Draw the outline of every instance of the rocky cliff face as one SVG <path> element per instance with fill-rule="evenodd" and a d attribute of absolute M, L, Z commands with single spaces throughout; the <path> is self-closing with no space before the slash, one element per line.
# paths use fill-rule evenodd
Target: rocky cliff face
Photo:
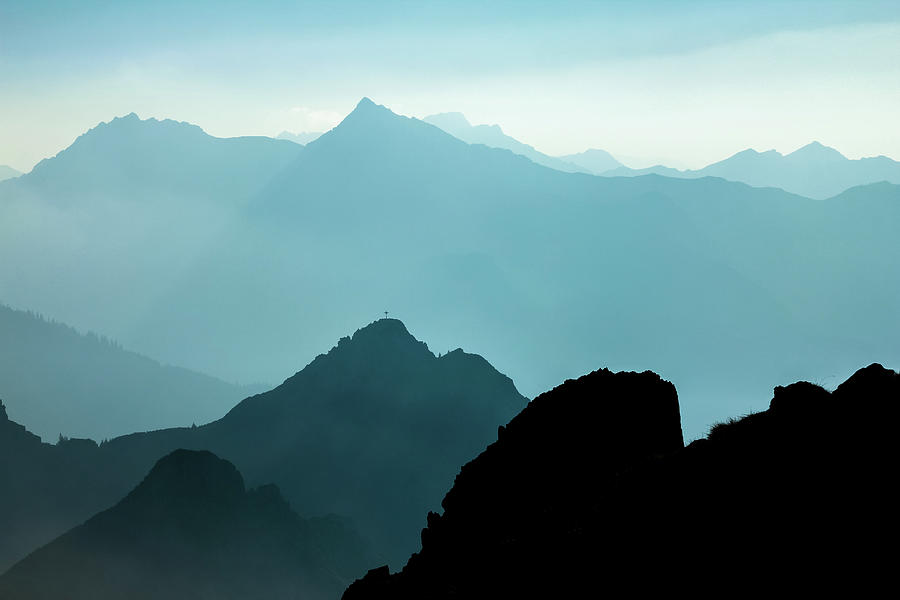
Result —
<path fill-rule="evenodd" d="M 402 572 L 391 576 L 386 569 L 375 569 L 348 589 L 344 598 L 408 598 L 578 596 L 588 593 L 658 593 L 702 588 L 705 593 L 724 593 L 728 590 L 810 589 L 853 583 L 857 592 L 890 579 L 889 558 L 879 548 L 899 532 L 892 489 L 898 464 L 895 428 L 900 407 L 900 375 L 874 364 L 860 371 L 831 393 L 808 382 L 777 388 L 768 410 L 713 427 L 708 437 L 682 448 L 675 388 L 652 374 L 598 372 L 567 383 L 538 398 L 499 433 L 498 441 L 463 469 L 444 501 L 444 515 L 429 515 L 421 553 L 413 555 Z"/>

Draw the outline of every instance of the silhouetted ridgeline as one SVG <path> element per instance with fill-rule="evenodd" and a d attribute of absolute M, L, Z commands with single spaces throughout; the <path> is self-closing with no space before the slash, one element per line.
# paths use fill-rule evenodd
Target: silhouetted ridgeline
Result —
<path fill-rule="evenodd" d="M 384 561 L 399 565 L 417 548 L 418 534 L 427 511 L 436 509 L 460 465 L 476 456 L 493 437 L 497 426 L 513 417 L 526 403 L 511 381 L 481 357 L 457 350 L 437 358 L 396 319 L 382 319 L 362 328 L 271 391 L 245 399 L 220 420 L 202 426 L 163 430 L 120 437 L 98 446 L 92 442 L 70 442 L 57 446 L 44 444 L 13 423 L 5 422 L 16 438 L 1 441 L 16 445 L 0 488 L 11 491 L 0 496 L 0 529 L 17 528 L 23 537 L 0 537 L 0 558 L 17 559 L 123 497 L 161 456 L 180 448 L 208 450 L 234 463 L 252 486 L 275 483 L 297 511 L 304 515 L 340 514 L 351 518 Z M 0 572 L 11 563 L 0 562 Z"/>
<path fill-rule="evenodd" d="M 126 350 L 114 342 L 91 333 L 83 334 L 63 324 L 47 320 L 36 314 L 12 309 L 0 304 L 0 393 L 14 419 L 45 439 L 55 441 L 59 435 L 103 439 L 134 432 L 201 423 L 220 417 L 242 399 L 260 390 L 260 386 L 238 386 L 186 369 L 162 365 L 151 359 Z"/>
<path fill-rule="evenodd" d="M 529 397 L 601 363 L 617 370 L 650 364 L 679 385 L 679 393 L 695 405 L 683 424 L 689 438 L 702 434 L 712 422 L 763 400 L 772 381 L 845 376 L 847 365 L 899 360 L 900 286 L 900 270 L 900 186 L 875 185 L 825 202 L 714 178 L 598 177 L 549 169 L 511 152 L 463 142 L 431 125 L 364 100 L 338 126 L 302 148 L 287 141 L 255 138 L 216 140 L 191 125 L 126 117 L 96 128 L 30 174 L 0 184 L 0 287 L 6 302 L 44 312 L 83 330 L 102 331 L 141 353 L 229 380 L 277 381 L 345 332 L 352 317 L 387 307 L 432 333 L 430 341 L 442 350 L 465 338 L 467 346 L 504 361 L 499 365 Z"/>
<path fill-rule="evenodd" d="M 21 175 L 20 172 L 6 165 L 0 165 L 0 181 L 17 177 Z"/>
<path fill-rule="evenodd" d="M 27 431 L 23 426 L 9 420 L 5 408 L 0 401 L 0 512 L 0 573 L 30 552 L 122 497 L 124 492 L 110 482 L 107 474 L 95 465 L 98 454 L 97 444 L 93 441 L 76 439 L 62 440 L 56 445 L 42 443 L 39 437 Z"/>
<path fill-rule="evenodd" d="M 896 427 L 900 413 L 900 375 L 875 364 L 859 371 L 831 393 L 808 382 L 777 388 L 768 410 L 714 427 L 708 437 L 683 448 L 674 388 L 653 374 L 595 372 L 536 398 L 477 459 L 464 466 L 444 501 L 444 515 L 430 514 L 422 537 L 423 547 L 399 574 L 390 575 L 386 568 L 373 570 L 344 593 L 345 600 L 393 598 L 570 597 L 625 591 L 630 595 L 690 590 L 705 596 L 752 590 L 813 591 L 851 583 L 856 594 L 893 580 L 898 519 L 895 490 L 898 456 Z"/>
<path fill-rule="evenodd" d="M 349 582 L 373 560 L 359 536 L 343 521 L 335 517 L 303 520 L 294 513 L 274 485 L 245 490 L 244 480 L 232 464 L 209 453 L 178 450 L 159 460 L 143 481 L 120 502 L 25 558 L 0 578 L 0 598 L 22 600 L 64 599 L 73 600 L 145 600 L 281 598 L 335 599 Z"/>
<path fill-rule="evenodd" d="M 900 184 L 900 163 L 884 156 L 869 157 L 853 160 L 847 158 L 833 148 L 827 147 L 818 142 L 813 142 L 785 156 L 774 150 L 763 152 L 748 149 L 698 170 L 679 170 L 662 166 L 656 166 L 643 169 L 632 169 L 622 166 L 604 172 L 603 176 L 633 176 L 656 174 L 668 177 L 687 178 L 718 177 L 759 187 L 773 187 L 811 198 L 822 199 L 833 197 L 852 187 L 861 186 L 884 181 Z"/>

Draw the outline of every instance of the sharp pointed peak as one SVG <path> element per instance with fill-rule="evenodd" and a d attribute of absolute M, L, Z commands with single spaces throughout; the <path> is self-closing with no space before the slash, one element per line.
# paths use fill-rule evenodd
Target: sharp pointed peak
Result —
<path fill-rule="evenodd" d="M 389 110 L 384 106 L 376 103 L 368 97 L 363 97 L 357 104 L 353 112 L 364 110 L 382 109 Z"/>
<path fill-rule="evenodd" d="M 818 141 L 813 141 L 787 155 L 787 157 L 798 157 L 809 156 L 824 157 L 846 159 L 846 157 L 833 147 L 827 146 Z"/>
<path fill-rule="evenodd" d="M 353 111 L 348 114 L 335 129 L 340 129 L 348 123 L 382 121 L 392 117 L 396 119 L 404 119 L 406 118 L 396 114 L 384 105 L 377 104 L 368 97 L 363 97 L 357 104 Z"/>

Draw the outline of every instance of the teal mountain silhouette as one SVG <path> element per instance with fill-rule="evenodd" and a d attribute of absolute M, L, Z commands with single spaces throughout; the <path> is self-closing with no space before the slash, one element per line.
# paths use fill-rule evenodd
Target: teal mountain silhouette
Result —
<path fill-rule="evenodd" d="M 79 137 L 73 144 L 52 158 L 40 161 L 26 177 L 18 180 L 24 186 L 66 184 L 67 201 L 80 196 L 99 196 L 126 191 L 130 194 L 162 201 L 168 195 L 190 194 L 194 198 L 214 198 L 221 202 L 228 198 L 242 197 L 256 190 L 263 181 L 296 157 L 302 149 L 285 141 L 262 137 L 214 138 L 195 125 L 171 120 L 142 119 L 132 113 L 100 124 Z"/>
<path fill-rule="evenodd" d="M 698 170 L 681 171 L 661 166 L 635 170 L 624 167 L 615 168 L 602 174 L 606 176 L 633 176 L 653 173 L 670 177 L 696 178 L 710 176 L 743 182 L 756 187 L 774 187 L 811 198 L 822 199 L 834 196 L 851 187 L 884 181 L 900 184 L 900 163 L 884 156 L 864 158 L 854 160 L 848 159 L 836 150 L 817 142 L 813 142 L 785 156 L 773 150 L 760 152 L 750 149 L 738 153 L 726 159 Z"/>
<path fill-rule="evenodd" d="M 0 165 L 0 181 L 2 181 L 20 176 L 21 174 L 20 172 L 8 166 L 4 165 Z"/>
<path fill-rule="evenodd" d="M 452 112 L 437 114 L 425 117 L 424 121 L 438 127 L 453 136 L 470 144 L 480 144 L 494 148 L 505 149 L 528 158 L 538 164 L 566 172 L 591 172 L 592 170 L 580 164 L 565 158 L 557 158 L 541 153 L 531 146 L 523 143 L 505 134 L 499 125 L 471 125 L 462 113 Z"/>
<path fill-rule="evenodd" d="M 91 333 L 82 334 L 63 324 L 49 321 L 37 315 L 0 305 L 0 394 L 16 421 L 28 424 L 29 429 L 46 440 L 55 441 L 59 435 L 100 440 L 134 432 L 203 423 L 219 417 L 245 397 L 260 390 L 260 386 L 238 386 L 181 368 L 162 365 L 153 360 L 126 350 L 115 343 Z"/>
<path fill-rule="evenodd" d="M 17 424 L 7 421 L 0 428 L 0 440 L 17 459 L 5 465 L 0 486 L 5 492 L 0 500 L 0 530 L 17 533 L 0 539 L 0 556 L 13 561 L 124 496 L 161 456 L 180 448 L 211 451 L 235 464 L 252 486 L 275 483 L 299 514 L 313 516 L 335 513 L 350 518 L 383 561 L 399 565 L 417 546 L 423 515 L 436 508 L 459 465 L 474 457 L 494 436 L 497 428 L 527 404 L 509 378 L 496 371 L 484 358 L 458 350 L 436 356 L 396 319 L 381 319 L 357 331 L 271 391 L 246 398 L 220 419 L 205 425 L 127 435 L 98 445 L 88 440 L 64 440 L 56 445 L 43 444 Z"/>
<path fill-rule="evenodd" d="M 581 153 L 563 156 L 559 157 L 560 159 L 577 165 L 596 175 L 600 175 L 617 168 L 625 166 L 617 160 L 607 151 L 600 149 L 589 149 Z"/>
<path fill-rule="evenodd" d="M 898 186 L 869 186 L 822 201 L 718 178 L 599 177 L 553 170 L 507 150 L 466 143 L 425 122 L 400 116 L 366 99 L 335 128 L 303 147 L 270 139 L 259 143 L 294 153 L 276 173 L 219 197 L 220 182 L 200 176 L 180 192 L 150 195 L 136 178 L 133 193 L 90 196 L 94 183 L 50 167 L 62 156 L 46 161 L 46 182 L 26 175 L 0 186 L 0 283 L 5 302 L 44 313 L 83 330 L 102 331 L 136 352 L 230 381 L 280 381 L 332 341 L 387 309 L 423 333 L 437 352 L 460 345 L 479 349 L 529 397 L 600 363 L 621 371 L 651 367 L 678 386 L 686 410 L 685 435 L 690 440 L 727 415 L 756 408 L 772 383 L 806 378 L 837 382 L 857 365 L 896 357 L 900 299 L 900 278 L 885 276 L 900 271 Z M 189 126 L 137 120 L 167 139 Z M 65 153 L 110 156 L 112 152 L 76 143 Z M 214 164 L 199 147 L 194 162 Z M 192 132 L 212 146 L 225 142 Z M 169 165 L 177 182 L 182 166 Z"/>
<path fill-rule="evenodd" d="M 95 600 L 126 598 L 153 600 L 208 597 L 223 598 L 338 598 L 353 577 L 363 572 L 372 559 L 361 539 L 347 522 L 336 517 L 300 519 L 273 484 L 246 490 L 243 478 L 234 465 L 208 452 L 177 450 L 159 460 L 144 479 L 124 499 L 26 557 L 0 577 L 0 597 L 24 600 L 51 598 Z"/>

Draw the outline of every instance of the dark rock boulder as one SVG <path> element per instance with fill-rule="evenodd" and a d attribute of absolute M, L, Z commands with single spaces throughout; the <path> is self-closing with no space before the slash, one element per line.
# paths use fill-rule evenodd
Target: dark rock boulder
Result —
<path fill-rule="evenodd" d="M 638 595 L 693 590 L 701 594 L 837 591 L 870 592 L 893 581 L 895 555 L 890 549 L 899 532 L 895 486 L 900 459 L 896 430 L 900 408 L 900 375 L 877 364 L 860 370 L 832 393 L 806 382 L 777 388 L 768 410 L 715 426 L 707 437 L 681 449 L 674 389 L 651 374 L 614 374 L 600 371 L 566 384 L 535 400 L 501 432 L 500 439 L 463 470 L 444 502 L 444 515 L 429 515 L 421 550 L 398 575 L 375 570 L 346 590 L 344 598 L 562 597 L 604 593 Z"/>

